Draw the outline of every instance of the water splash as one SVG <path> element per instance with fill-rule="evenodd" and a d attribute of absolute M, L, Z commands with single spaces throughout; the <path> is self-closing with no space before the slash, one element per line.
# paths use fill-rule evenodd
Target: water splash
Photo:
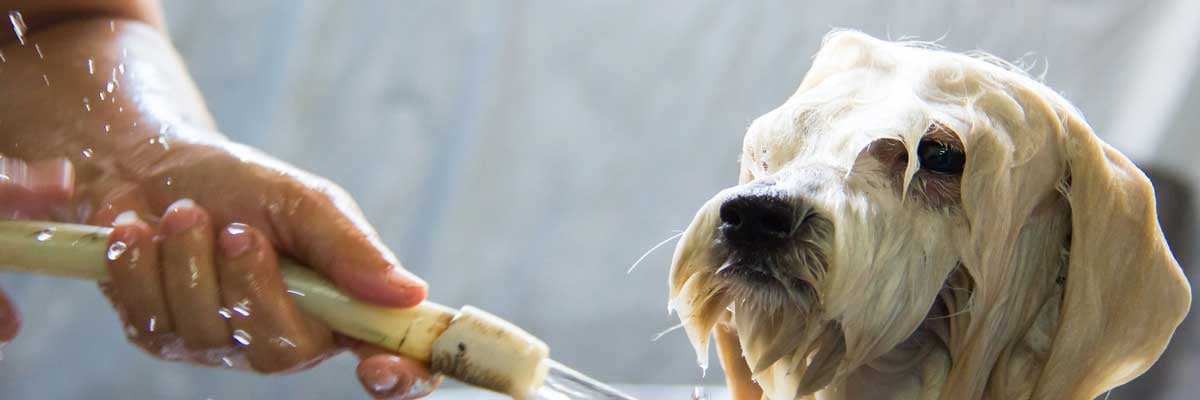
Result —
<path fill-rule="evenodd" d="M 548 366 L 548 371 L 542 387 L 532 397 L 537 400 L 636 400 L 636 399 L 567 367 L 555 361 L 547 359 L 543 362 Z"/>
<path fill-rule="evenodd" d="M 244 317 L 250 317 L 250 301 L 247 299 L 243 299 L 232 307 L 232 310 L 238 314 Z"/>
<path fill-rule="evenodd" d="M 276 337 L 269 340 L 274 344 L 280 347 L 287 347 L 294 348 L 298 347 L 289 339 L 285 337 Z"/>
<path fill-rule="evenodd" d="M 109 247 L 106 254 L 108 260 L 115 261 L 123 255 L 128 248 L 128 246 L 126 243 L 119 241 L 114 241 Z"/>
<path fill-rule="evenodd" d="M 9 11 L 9 17 L 11 24 L 21 46 L 26 44 L 25 34 L 27 29 L 26 25 L 20 12 L 15 10 L 13 11 Z"/>
<path fill-rule="evenodd" d="M 232 337 L 236 342 L 242 346 L 247 346 L 251 344 L 252 336 L 248 333 L 243 330 L 238 329 L 233 331 Z"/>
<path fill-rule="evenodd" d="M 52 239 L 55 232 L 55 228 L 47 228 L 38 232 L 35 236 L 37 241 L 42 242 Z"/>

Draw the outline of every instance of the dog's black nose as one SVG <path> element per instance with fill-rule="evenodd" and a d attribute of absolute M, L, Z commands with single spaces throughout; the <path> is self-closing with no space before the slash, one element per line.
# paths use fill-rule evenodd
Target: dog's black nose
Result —
<path fill-rule="evenodd" d="M 733 197 L 725 201 L 721 206 L 719 212 L 722 223 L 719 228 L 722 235 L 731 244 L 739 246 L 766 247 L 780 244 L 792 234 L 794 224 L 793 207 L 788 202 L 776 195 L 766 194 L 748 194 Z"/>

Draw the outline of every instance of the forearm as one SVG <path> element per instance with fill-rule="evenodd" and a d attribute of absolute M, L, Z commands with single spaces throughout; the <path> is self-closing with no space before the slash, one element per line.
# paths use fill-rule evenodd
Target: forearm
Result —
<path fill-rule="evenodd" d="M 0 99 L 1 128 L 6 136 L 0 150 L 10 152 L 33 152 L 37 149 L 20 149 L 23 141 L 43 143 L 49 134 L 59 138 L 49 144 L 66 144 L 73 141 L 104 142 L 159 130 L 163 123 L 188 124 L 211 129 L 214 125 L 195 86 L 164 32 L 144 22 L 95 16 L 68 20 L 27 31 L 25 44 L 10 42 L 2 48 L 5 59 L 0 66 L 0 85 L 9 96 Z"/>
<path fill-rule="evenodd" d="M 186 141 L 220 139 L 219 135 L 198 91 L 170 42 L 163 31 L 146 22 L 96 15 L 89 17 L 73 18 L 28 29 L 23 46 L 19 41 L 12 41 L 3 46 L 4 63 L 0 63 L 0 86 L 7 95 L 0 98 L 0 154 L 29 159 L 66 157 L 76 164 L 81 180 L 96 175 L 137 171 L 155 163 L 172 152 L 171 143 L 182 144 Z"/>

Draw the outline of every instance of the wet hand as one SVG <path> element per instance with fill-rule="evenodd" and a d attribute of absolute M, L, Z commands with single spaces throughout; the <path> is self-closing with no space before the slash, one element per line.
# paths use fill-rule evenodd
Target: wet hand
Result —
<path fill-rule="evenodd" d="M 206 153 L 205 160 L 223 159 L 236 166 L 209 176 L 195 164 L 179 163 L 160 171 L 170 171 L 178 182 L 161 186 L 150 183 L 157 179 L 91 179 L 76 183 L 74 165 L 62 159 L 33 163 L 0 156 L 0 215 L 6 218 L 63 220 L 113 226 L 107 257 L 111 280 L 100 285 L 121 316 L 127 337 L 142 349 L 162 358 L 213 366 L 249 369 L 265 373 L 286 372 L 306 368 L 348 347 L 363 360 L 356 372 L 365 389 L 377 398 L 414 398 L 428 393 L 440 382 L 423 365 L 336 335 L 298 311 L 288 296 L 277 266 L 277 243 L 315 243 L 323 238 L 342 246 L 291 252 L 320 260 L 311 264 L 333 278 L 346 293 L 389 306 L 411 306 L 424 298 L 425 284 L 401 269 L 359 215 L 346 215 L 344 204 L 354 205 L 335 187 L 321 187 L 322 180 L 308 177 L 303 184 L 292 174 L 247 161 L 217 147 L 201 146 L 191 155 Z M 197 197 L 227 208 L 219 213 L 220 222 L 206 209 L 187 197 L 173 202 L 156 215 L 151 213 L 153 200 L 171 195 L 155 190 L 170 187 L 172 193 L 208 193 Z M 0 292 L 0 342 L 13 339 L 20 317 Z M 224 191 L 209 191 L 215 182 L 236 183 Z M 253 221 L 268 227 L 266 231 L 236 220 Z M 241 197 L 259 200 L 249 204 L 236 201 Z M 289 199 L 290 208 L 276 207 Z"/>
<path fill-rule="evenodd" d="M 125 322 L 127 336 L 140 347 L 160 357 L 210 365 L 252 369 L 264 373 L 285 372 L 306 368 L 349 346 L 363 359 L 356 373 L 367 391 L 378 398 L 415 398 L 432 390 L 438 382 L 423 365 L 335 335 L 319 322 L 306 318 L 292 303 L 278 269 L 277 258 L 283 253 L 321 272 L 347 294 L 375 304 L 398 307 L 413 306 L 425 298 L 425 283 L 404 270 L 380 241 L 347 194 L 337 186 L 240 145 L 221 140 L 198 140 L 182 135 L 174 138 L 171 148 L 151 162 L 143 162 L 135 156 L 128 160 L 140 166 L 123 174 L 97 174 L 103 178 L 80 185 L 95 212 L 84 217 L 88 223 L 115 227 L 110 239 L 109 265 L 113 280 L 103 286 Z"/>

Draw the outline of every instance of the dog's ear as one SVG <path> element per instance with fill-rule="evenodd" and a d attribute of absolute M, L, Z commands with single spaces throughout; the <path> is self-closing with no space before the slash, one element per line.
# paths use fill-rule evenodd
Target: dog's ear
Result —
<path fill-rule="evenodd" d="M 1180 268 L 1169 249 L 1157 221 L 1153 189 L 1147 177 L 1124 156 L 1097 138 L 1085 122 L 1067 107 L 1056 107 L 1061 123 L 1059 146 L 1069 171 L 1063 182 L 1063 192 L 1070 205 L 1072 224 L 1064 295 L 1049 357 L 1035 388 L 1034 399 L 1091 399 L 1138 376 L 1156 361 L 1189 308 L 1190 290 Z"/>

